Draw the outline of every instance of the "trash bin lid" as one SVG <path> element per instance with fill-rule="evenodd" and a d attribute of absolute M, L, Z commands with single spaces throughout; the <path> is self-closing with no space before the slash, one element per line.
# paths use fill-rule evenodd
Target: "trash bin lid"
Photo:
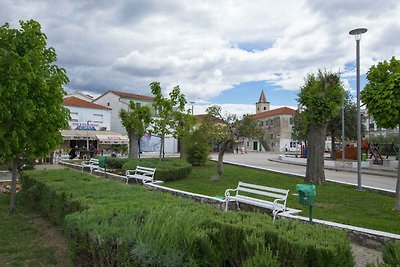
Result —
<path fill-rule="evenodd" d="M 296 186 L 296 190 L 302 192 L 308 196 L 315 196 L 316 194 L 316 188 L 314 184 L 297 184 Z"/>

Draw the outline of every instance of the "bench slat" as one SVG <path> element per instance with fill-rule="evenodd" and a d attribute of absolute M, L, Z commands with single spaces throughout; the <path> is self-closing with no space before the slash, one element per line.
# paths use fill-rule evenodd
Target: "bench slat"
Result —
<path fill-rule="evenodd" d="M 240 181 L 238 187 L 242 187 L 242 186 L 251 188 L 263 190 L 270 191 L 283 194 L 287 194 L 287 193 L 289 190 L 275 188 L 263 186 L 257 185 L 241 182 Z"/>
<path fill-rule="evenodd" d="M 283 199 L 286 198 L 286 194 L 278 194 L 270 192 L 258 190 L 252 189 L 241 187 L 239 188 L 238 189 L 238 193 L 239 195 L 239 191 L 251 193 L 265 196 L 279 199 Z"/>
<path fill-rule="evenodd" d="M 261 205 L 264 207 L 276 208 L 280 208 L 281 209 L 285 207 L 284 205 L 280 203 L 276 203 L 268 201 L 266 201 L 249 197 L 243 196 L 239 195 L 241 196 L 235 196 L 235 200 L 237 200 L 241 202 L 255 205 L 259 206 Z"/>

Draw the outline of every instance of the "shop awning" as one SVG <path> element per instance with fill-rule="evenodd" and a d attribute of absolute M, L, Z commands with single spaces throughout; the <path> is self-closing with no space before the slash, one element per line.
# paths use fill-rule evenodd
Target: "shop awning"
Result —
<path fill-rule="evenodd" d="M 64 140 L 98 140 L 100 145 L 101 144 L 129 144 L 129 141 L 128 136 L 120 134 L 115 132 L 107 131 L 100 131 L 72 130 L 61 130 L 61 134 Z"/>
<path fill-rule="evenodd" d="M 96 132 L 92 131 L 73 130 L 61 130 L 61 134 L 64 140 L 88 140 L 86 139 L 92 140 L 96 140 Z"/>
<path fill-rule="evenodd" d="M 129 144 L 129 140 L 127 136 L 118 134 L 107 134 L 109 135 L 103 134 L 100 134 L 96 135 L 96 137 L 99 141 L 100 144 Z"/>

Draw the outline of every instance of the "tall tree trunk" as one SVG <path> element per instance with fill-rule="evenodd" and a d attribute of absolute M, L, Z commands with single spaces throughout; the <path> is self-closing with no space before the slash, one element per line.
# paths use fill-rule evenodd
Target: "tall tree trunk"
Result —
<path fill-rule="evenodd" d="M 332 131 L 331 134 L 331 158 L 332 160 L 336 160 L 336 151 L 335 138 L 334 131 Z"/>
<path fill-rule="evenodd" d="M 310 125 L 308 136 L 307 141 L 308 139 L 308 151 L 306 172 L 306 176 L 305 180 L 309 182 L 312 181 L 316 184 L 321 184 L 325 182 L 324 163 L 324 156 L 326 133 L 326 124 L 320 126 L 314 125 Z"/>
<path fill-rule="evenodd" d="M 228 147 L 229 142 L 223 142 L 218 155 L 217 168 L 217 169 L 216 173 L 212 176 L 211 180 L 215 181 L 220 179 L 219 178 L 222 176 L 223 172 L 223 158 L 224 154 L 226 151 Z"/>
<path fill-rule="evenodd" d="M 185 159 L 186 155 L 185 154 L 184 142 L 184 138 L 181 136 L 179 140 L 180 144 L 180 157 L 181 159 Z"/>
<path fill-rule="evenodd" d="M 16 210 L 16 184 L 18 173 L 18 161 L 17 159 L 13 159 L 12 164 L 12 175 L 11 190 L 10 209 L 11 214 L 13 212 Z"/>
<path fill-rule="evenodd" d="M 161 158 L 164 158 L 164 147 L 165 135 L 163 134 L 161 135 L 160 146 L 159 159 L 161 162 Z"/>
<path fill-rule="evenodd" d="M 400 147 L 399 145 L 398 157 L 398 172 L 397 176 L 396 193 L 396 210 L 399 211 L 400 211 Z M 399 125 L 399 143 L 400 145 L 400 123 Z"/>
<path fill-rule="evenodd" d="M 139 136 L 137 132 L 132 130 L 129 136 L 129 158 L 138 158 L 138 152 L 139 154 L 138 148 L 138 144 Z"/>

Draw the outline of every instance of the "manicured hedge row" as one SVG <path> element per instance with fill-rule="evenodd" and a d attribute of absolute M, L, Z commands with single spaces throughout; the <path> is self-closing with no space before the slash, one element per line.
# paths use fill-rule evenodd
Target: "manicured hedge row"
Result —
<path fill-rule="evenodd" d="M 155 178 L 156 180 L 169 181 L 178 180 L 187 178 L 190 174 L 192 170 L 192 165 L 183 160 L 175 158 L 166 158 L 160 161 L 159 159 L 155 158 L 143 158 L 139 159 L 129 159 L 122 167 L 125 171 L 129 169 L 131 170 L 136 168 L 137 165 L 144 167 L 156 168 Z"/>
<path fill-rule="evenodd" d="M 111 180 L 101 179 L 73 170 L 54 170 L 52 171 L 31 171 L 23 173 L 22 178 L 23 199 L 28 203 L 44 203 L 38 206 L 53 220 L 60 217 L 52 214 L 65 214 L 64 207 L 71 203 L 79 202 L 79 212 L 73 212 L 66 216 L 63 224 L 65 233 L 70 237 L 73 258 L 82 266 L 233 266 L 353 266 L 353 260 L 349 244 L 345 233 L 337 230 L 289 221 L 279 220 L 274 223 L 268 216 L 262 214 L 238 212 L 221 212 L 208 205 L 202 205 L 164 193 L 149 191 L 140 186 L 127 185 Z M 54 205 L 50 204 L 55 197 L 63 201 Z M 56 212 L 57 207 L 64 212 Z"/>

